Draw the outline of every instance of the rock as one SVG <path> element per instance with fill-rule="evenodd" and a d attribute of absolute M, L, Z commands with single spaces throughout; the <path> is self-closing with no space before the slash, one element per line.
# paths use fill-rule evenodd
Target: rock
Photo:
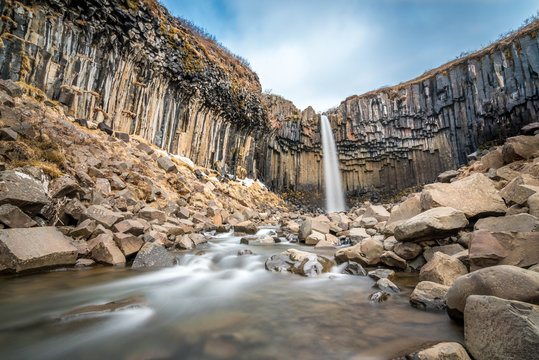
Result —
<path fill-rule="evenodd" d="M 366 272 L 360 264 L 352 261 L 349 261 L 345 267 L 342 271 L 343 274 L 346 274 L 360 276 L 366 276 L 367 274 Z"/>
<path fill-rule="evenodd" d="M 477 173 L 449 184 L 440 183 L 430 184 L 426 185 L 421 194 L 421 202 L 423 209 L 430 209 L 438 207 L 450 207 L 464 212 L 467 218 L 474 218 L 495 215 L 505 214 L 506 210 L 505 203 L 498 193 L 493 182 L 481 173 Z"/>
<path fill-rule="evenodd" d="M 521 267 L 527 267 L 535 264 L 539 262 L 539 232 L 492 232 L 480 230 L 473 233 L 469 251 L 470 266 L 472 271 L 485 267 L 496 265 L 513 265 Z"/>
<path fill-rule="evenodd" d="M 117 223 L 113 226 L 114 231 L 121 233 L 131 234 L 137 236 L 143 234 L 145 229 L 145 225 L 141 222 L 134 219 L 126 219 L 128 220 L 124 220 Z"/>
<path fill-rule="evenodd" d="M 118 266 L 125 266 L 126 259 L 123 253 L 118 247 L 114 241 L 112 235 L 108 234 L 102 234 L 97 237 L 96 243 L 91 252 L 92 258 L 97 262 L 109 265 Z"/>
<path fill-rule="evenodd" d="M 130 141 L 130 137 L 129 134 L 121 132 L 115 131 L 113 136 L 125 142 L 129 142 Z"/>
<path fill-rule="evenodd" d="M 0 128 L 0 140 L 5 141 L 17 141 L 18 137 L 18 133 L 9 128 Z"/>
<path fill-rule="evenodd" d="M 536 217 L 539 217 L 539 193 L 535 193 L 528 198 L 527 203 L 529 210 L 530 215 L 532 215 Z"/>
<path fill-rule="evenodd" d="M 97 191 L 101 193 L 103 195 L 109 195 L 112 189 L 111 190 L 111 185 L 108 179 L 104 178 L 97 178 L 95 187 Z"/>
<path fill-rule="evenodd" d="M 112 190 L 121 190 L 125 189 L 127 185 L 126 186 L 125 182 L 116 175 L 112 175 L 109 180 L 110 180 L 110 183 Z"/>
<path fill-rule="evenodd" d="M 532 135 L 536 134 L 539 129 L 539 122 L 533 122 L 526 125 L 521 128 L 521 133 L 524 135 Z"/>
<path fill-rule="evenodd" d="M 501 231 L 520 232 L 531 232 L 536 231 L 539 227 L 539 220 L 534 216 L 523 213 L 521 214 L 499 217 L 491 217 L 478 220 L 474 226 L 474 230 L 485 230 L 493 232 Z"/>
<path fill-rule="evenodd" d="M 539 180 L 533 176 L 526 174 L 522 174 L 509 182 L 500 192 L 500 194 L 505 201 L 509 204 L 517 204 L 522 205 L 526 204 L 528 198 L 538 192 L 539 192 Z"/>
<path fill-rule="evenodd" d="M 394 267 L 402 269 L 406 269 L 407 265 L 407 262 L 392 251 L 384 251 L 380 257 L 380 261 L 386 265 L 392 267 Z"/>
<path fill-rule="evenodd" d="M 248 249 L 241 249 L 243 250 L 239 250 L 237 254 L 238 256 L 253 255 L 255 254 L 250 250 Z"/>
<path fill-rule="evenodd" d="M 376 287 L 380 289 L 382 291 L 388 293 L 399 293 L 400 289 L 393 283 L 388 279 L 386 278 L 382 278 L 376 281 Z"/>
<path fill-rule="evenodd" d="M 137 253 L 140 250 L 144 243 L 142 239 L 136 236 L 131 234 L 127 234 L 119 232 L 115 232 L 114 235 L 114 240 L 124 255 L 127 257 Z"/>
<path fill-rule="evenodd" d="M 159 167 L 164 170 L 168 173 L 174 173 L 178 172 L 178 170 L 176 166 L 172 160 L 168 157 L 164 156 L 160 158 L 157 161 Z"/>
<path fill-rule="evenodd" d="M 142 151 L 148 155 L 152 155 L 154 152 L 153 148 L 152 147 L 145 143 L 139 143 L 136 147 L 137 149 Z"/>
<path fill-rule="evenodd" d="M 361 226 L 367 229 L 372 228 L 374 228 L 378 222 L 378 221 L 376 218 L 372 217 L 363 217 L 360 221 L 360 226 Z"/>
<path fill-rule="evenodd" d="M 135 295 L 126 298 L 120 299 L 110 302 L 104 304 L 84 306 L 64 313 L 55 318 L 56 320 L 64 322 L 76 319 L 94 318 L 102 316 L 107 313 L 123 311 L 124 310 L 130 310 L 145 307 L 147 303 L 143 296 Z"/>
<path fill-rule="evenodd" d="M 377 302 L 379 303 L 387 300 L 388 299 L 390 295 L 387 293 L 383 291 L 377 291 L 377 292 L 370 294 L 368 298 L 371 302 Z"/>
<path fill-rule="evenodd" d="M 490 295 L 509 300 L 514 300 L 538 304 L 539 302 L 539 273 L 507 265 L 500 265 L 477 270 L 456 279 L 451 286 L 447 294 L 447 310 L 449 315 L 456 319 L 462 319 L 463 314 L 467 298 L 471 295 Z"/>
<path fill-rule="evenodd" d="M 4 91 L 5 92 L 10 96 L 14 98 L 22 97 L 23 94 L 21 86 L 17 84 L 10 80 L 8 80 L 0 79 L 0 90 Z"/>
<path fill-rule="evenodd" d="M 239 223 L 233 226 L 235 232 L 249 234 L 256 234 L 258 230 L 258 229 L 255 224 L 251 221 L 247 220 Z"/>
<path fill-rule="evenodd" d="M 391 209 L 391 213 L 389 218 L 386 224 L 384 229 L 384 233 L 393 234 L 395 227 L 403 221 L 411 218 L 421 213 L 423 210 L 421 206 L 420 197 L 418 196 L 414 196 L 407 199 L 403 202 L 395 206 Z"/>
<path fill-rule="evenodd" d="M 394 253 L 400 257 L 405 260 L 410 260 L 415 258 L 422 253 L 423 250 L 421 246 L 415 243 L 411 242 L 396 242 L 393 248 Z M 385 241 L 384 244 L 385 246 Z"/>
<path fill-rule="evenodd" d="M 326 240 L 325 239 L 325 235 L 316 231 L 312 231 L 307 237 L 305 240 L 305 244 L 308 245 L 316 245 L 318 242 Z"/>
<path fill-rule="evenodd" d="M 435 311 L 446 310 L 446 296 L 449 289 L 449 286 L 444 285 L 429 281 L 421 281 L 416 286 L 410 296 L 410 304 L 415 307 L 422 310 Z"/>
<path fill-rule="evenodd" d="M 305 241 L 308 236 L 314 231 L 318 232 L 325 235 L 325 234 L 329 233 L 329 224 L 313 219 L 306 219 L 300 226 L 299 236 L 299 240 Z"/>
<path fill-rule="evenodd" d="M 29 215 L 32 216 L 38 215 L 42 208 L 50 202 L 42 183 L 41 183 L 32 177 L 22 172 L 11 170 L 7 170 L 0 172 L 0 205 L 5 204 L 10 204 L 16 206 Z"/>
<path fill-rule="evenodd" d="M 539 359 L 538 347 L 539 343 L 539 306 L 518 301 L 507 300 L 492 296 L 478 295 L 470 295 L 467 300 L 464 315 L 464 334 L 466 346 L 471 355 L 477 360 L 508 359 Z"/>
<path fill-rule="evenodd" d="M 113 131 L 111 127 L 104 122 L 100 122 L 97 126 L 99 130 L 103 131 L 104 132 L 109 135 L 113 135 Z"/>
<path fill-rule="evenodd" d="M 0 230 L 0 272 L 17 272 L 57 266 L 72 265 L 76 262 L 78 251 L 63 234 L 53 227 L 41 227 L 37 228 L 28 228 L 6 229 Z"/>
<path fill-rule="evenodd" d="M 355 245 L 356 244 L 360 242 L 364 239 L 366 239 L 370 237 L 364 228 L 353 228 L 349 230 L 349 235 L 351 243 Z"/>
<path fill-rule="evenodd" d="M 426 263 L 426 262 L 425 258 L 421 255 L 413 259 L 408 261 L 408 269 L 411 271 L 419 271 Z"/>
<path fill-rule="evenodd" d="M 443 342 L 445 343 L 440 343 L 426 349 L 420 351 L 415 354 L 415 356 L 411 356 L 410 359 L 427 360 L 471 360 L 468 354 L 462 345 L 456 342 Z"/>
<path fill-rule="evenodd" d="M 9 204 L 0 205 L 0 223 L 4 224 L 10 228 L 27 228 L 32 227 L 37 225 L 36 222 L 23 212 L 17 207 L 13 205 Z"/>
<path fill-rule="evenodd" d="M 419 277 L 420 281 L 430 281 L 445 285 L 451 285 L 459 276 L 467 274 L 467 268 L 458 260 L 451 258 L 451 256 L 438 252 L 436 252 L 431 260 L 424 265 L 421 269 Z"/>
<path fill-rule="evenodd" d="M 394 248 L 398 243 L 394 236 L 390 236 L 383 241 L 384 250 L 394 250 Z"/>
<path fill-rule="evenodd" d="M 463 212 L 449 207 L 437 207 L 426 211 L 409 219 L 404 221 L 395 228 L 394 236 L 399 241 L 421 241 L 442 238 L 454 234 L 460 229 L 469 224 Z"/>
<path fill-rule="evenodd" d="M 49 192 L 52 198 L 61 198 L 65 197 L 72 198 L 77 196 L 83 193 L 82 189 L 79 185 L 75 178 L 68 175 L 64 175 L 53 180 L 49 187 Z"/>
<path fill-rule="evenodd" d="M 379 222 L 386 221 L 390 218 L 390 214 L 383 206 L 379 205 L 369 205 L 366 210 L 364 214 L 364 218 L 372 217 L 376 219 L 378 223 Z"/>
<path fill-rule="evenodd" d="M 438 175 L 437 180 L 437 182 L 446 183 L 450 183 L 452 179 L 456 177 L 460 174 L 458 171 L 454 170 L 448 170 Z"/>
<path fill-rule="evenodd" d="M 161 245 L 155 242 L 150 243 L 146 243 L 141 249 L 138 253 L 133 263 L 132 268 L 147 268 L 164 267 L 168 267 L 177 265 L 177 260 L 175 256 L 171 254 Z"/>
<path fill-rule="evenodd" d="M 188 219 L 190 216 L 190 210 L 184 207 L 180 207 L 176 213 L 177 216 L 181 219 Z"/>
<path fill-rule="evenodd" d="M 252 245 L 263 245 L 274 244 L 275 242 L 274 238 L 271 236 L 267 234 L 264 234 L 260 235 L 254 235 L 241 238 L 240 241 L 241 244 Z"/>
<path fill-rule="evenodd" d="M 147 220 L 148 221 L 156 220 L 159 224 L 166 222 L 166 217 L 167 219 L 165 212 L 162 211 L 150 206 L 146 206 L 140 210 L 138 215 L 143 219 Z"/>
<path fill-rule="evenodd" d="M 95 261 L 91 259 L 86 259 L 82 258 L 77 260 L 75 264 L 75 267 L 80 268 L 89 267 L 95 265 Z"/>
<path fill-rule="evenodd" d="M 74 198 L 75 199 L 70 199 L 63 208 L 63 212 L 67 215 L 68 215 L 75 220 L 78 221 L 80 220 L 86 208 L 78 199 Z"/>
<path fill-rule="evenodd" d="M 178 249 L 187 250 L 191 250 L 197 247 L 196 246 L 196 245 L 187 234 L 182 236 L 178 236 L 176 237 L 176 241 L 174 243 L 174 247 Z"/>
<path fill-rule="evenodd" d="M 70 232 L 70 236 L 76 238 L 83 238 L 85 239 L 89 237 L 96 229 L 97 224 L 95 220 L 89 219 L 85 219 L 87 220 L 82 221 L 77 227 Z"/>
<path fill-rule="evenodd" d="M 534 157 L 536 157 L 539 151 L 539 137 L 533 136 L 515 136 L 507 139 L 502 149 L 503 159 L 506 164 L 523 159 L 528 159 Z"/>
<path fill-rule="evenodd" d="M 481 157 L 480 161 L 482 170 L 487 171 L 491 169 L 497 169 L 503 167 L 504 163 L 503 159 L 502 150 L 500 149 L 496 149 L 496 150 L 488 152 L 487 154 Z"/>
<path fill-rule="evenodd" d="M 89 219 L 94 220 L 98 223 L 102 225 L 106 228 L 111 228 L 113 225 L 122 220 L 123 216 L 120 214 L 112 211 L 100 205 L 92 205 L 87 208 L 82 217 L 84 219 Z"/>
<path fill-rule="evenodd" d="M 341 263 L 349 261 L 359 262 L 362 266 L 377 265 L 380 261 L 380 257 L 383 252 L 383 247 L 382 243 L 371 238 L 368 238 L 361 243 L 347 248 L 339 249 L 335 254 L 335 258 L 337 263 Z"/>
<path fill-rule="evenodd" d="M 326 234 L 324 239 L 318 242 L 315 246 L 315 248 L 335 248 L 340 246 L 341 244 L 339 239 L 335 236 L 331 234 Z"/>
<path fill-rule="evenodd" d="M 386 278 L 392 280 L 395 276 L 395 271 L 390 269 L 386 269 L 378 268 L 380 269 L 373 270 L 368 272 L 368 276 L 374 279 L 374 280 L 378 280 L 384 278 Z"/>
<path fill-rule="evenodd" d="M 279 254 L 273 255 L 266 261 L 265 266 L 267 270 L 271 271 L 282 272 L 286 271 L 304 276 L 311 277 L 330 271 L 334 263 L 330 260 L 322 256 L 315 254 L 294 249 L 289 249 Z"/>
<path fill-rule="evenodd" d="M 460 244 L 450 244 L 446 245 L 440 246 L 435 246 L 427 248 L 424 250 L 423 255 L 427 262 L 430 261 L 436 252 L 440 252 L 451 256 L 456 254 L 465 250 Z"/>
<path fill-rule="evenodd" d="M 506 216 L 522 214 L 530 212 L 529 211 L 529 209 L 527 207 L 516 204 L 512 204 L 508 209 L 506 213 Z"/>

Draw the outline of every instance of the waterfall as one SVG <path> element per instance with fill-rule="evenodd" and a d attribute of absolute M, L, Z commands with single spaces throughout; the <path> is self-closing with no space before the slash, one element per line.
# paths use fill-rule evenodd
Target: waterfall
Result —
<path fill-rule="evenodd" d="M 326 212 L 334 212 L 345 211 L 345 203 L 340 172 L 336 146 L 332 130 L 327 116 L 321 115 L 321 134 L 325 180 L 326 198 Z"/>

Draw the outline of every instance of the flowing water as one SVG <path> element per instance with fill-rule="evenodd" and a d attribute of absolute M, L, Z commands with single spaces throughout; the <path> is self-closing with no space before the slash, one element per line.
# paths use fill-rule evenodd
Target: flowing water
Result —
<path fill-rule="evenodd" d="M 412 350 L 427 342 L 448 341 L 462 341 L 462 330 L 443 313 L 430 313 L 415 309 L 408 304 L 408 297 L 417 280 L 415 276 L 402 274 L 394 281 L 403 291 L 382 303 L 371 303 L 367 299 L 375 282 L 371 278 L 339 274 L 340 268 L 318 278 L 306 278 L 285 273 L 270 273 L 264 269 L 264 262 L 271 255 L 290 247 L 307 249 L 303 246 L 286 242 L 263 246 L 239 245 L 240 238 L 228 233 L 214 237 L 203 250 L 176 253 L 180 263 L 177 267 L 148 271 L 101 267 L 83 270 L 68 270 L 21 276 L 6 276 L 0 279 L 0 359 L 171 359 L 387 359 L 404 350 Z M 86 306 L 102 304 L 132 296 L 139 305 L 116 311 L 77 316 L 61 316 L 67 312 Z M 238 250 L 250 248 L 255 255 L 237 256 Z M 319 254 L 332 256 L 333 250 L 319 250 Z"/>
<path fill-rule="evenodd" d="M 326 194 L 326 212 L 334 212 L 345 211 L 345 203 L 340 172 L 336 146 L 333 133 L 327 116 L 321 114 L 321 133 L 323 152 L 323 159 Z"/>

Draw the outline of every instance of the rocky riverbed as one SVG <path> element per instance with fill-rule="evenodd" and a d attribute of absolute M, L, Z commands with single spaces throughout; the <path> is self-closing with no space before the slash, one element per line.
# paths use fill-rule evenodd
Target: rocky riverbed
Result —
<path fill-rule="evenodd" d="M 316 353 L 322 358 L 414 358 L 536 359 L 538 339 L 539 247 L 539 139 L 537 122 L 529 125 L 503 145 L 472 154 L 469 165 L 440 175 L 437 182 L 392 204 L 359 203 L 344 213 L 310 213 L 288 204 L 261 184 L 237 174 L 220 173 L 194 165 L 190 160 L 169 154 L 140 139 L 99 124 L 70 117 L 61 106 L 50 101 L 36 101 L 28 87 L 2 79 L 0 86 L 0 267 L 2 273 L 2 358 L 116 357 L 129 359 L 148 358 L 309 358 Z"/>

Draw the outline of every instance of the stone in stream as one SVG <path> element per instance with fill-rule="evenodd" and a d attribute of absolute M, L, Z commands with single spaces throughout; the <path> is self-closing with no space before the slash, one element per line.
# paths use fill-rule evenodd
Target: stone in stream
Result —
<path fill-rule="evenodd" d="M 243 250 L 239 250 L 237 254 L 238 256 L 253 255 L 255 254 L 250 250 L 248 249 L 241 249 Z"/>
<path fill-rule="evenodd" d="M 382 278 L 377 281 L 375 286 L 384 292 L 389 293 L 399 293 L 400 289 L 392 282 L 388 279 L 386 278 Z"/>
<path fill-rule="evenodd" d="M 381 242 L 373 239 L 374 238 L 369 238 L 356 245 L 338 250 L 335 254 L 335 258 L 338 263 L 342 263 L 348 261 L 354 261 L 359 263 L 363 266 L 375 265 L 380 262 L 380 257 L 383 252 L 383 246 Z"/>
<path fill-rule="evenodd" d="M 371 302 L 378 302 L 378 303 L 386 301 L 390 296 L 391 295 L 383 291 L 378 291 L 369 295 L 368 298 Z"/>
<path fill-rule="evenodd" d="M 472 295 L 467 298 L 464 314 L 464 334 L 466 346 L 471 355 L 477 360 L 508 359 L 539 359 L 539 306 L 533 304 L 511 300 L 507 300 L 492 296 L 478 295 Z"/>
<path fill-rule="evenodd" d="M 315 246 L 316 249 L 325 248 L 335 248 L 340 246 L 341 244 L 339 239 L 335 236 L 331 234 L 326 234 L 324 239 L 318 242 Z"/>
<path fill-rule="evenodd" d="M 36 222 L 23 212 L 17 207 L 13 205 L 9 204 L 5 204 L 0 206 L 0 222 L 11 228 L 26 228 L 36 226 Z"/>
<path fill-rule="evenodd" d="M 289 249 L 281 253 L 273 255 L 266 261 L 265 265 L 266 269 L 270 271 L 283 272 L 287 271 L 296 274 L 309 277 L 320 275 L 322 273 L 330 271 L 334 263 L 330 260 L 320 255 L 294 249 Z"/>
<path fill-rule="evenodd" d="M 421 269 L 419 277 L 420 281 L 430 281 L 445 285 L 451 285 L 459 276 L 467 274 L 468 272 L 465 266 L 460 261 L 440 252 L 436 252 L 431 260 L 424 265 Z"/>
<path fill-rule="evenodd" d="M 467 298 L 471 295 L 490 295 L 505 299 L 539 304 L 539 273 L 534 271 L 528 270 L 513 266 L 505 265 L 498 265 L 477 270 L 456 279 L 450 287 L 447 294 L 447 311 L 450 316 L 458 320 L 462 318 Z"/>
<path fill-rule="evenodd" d="M 363 267 L 358 263 L 356 262 L 350 261 L 348 261 L 345 267 L 342 271 L 343 274 L 346 274 L 358 276 L 366 276 L 367 274 Z"/>
<path fill-rule="evenodd" d="M 117 300 L 105 304 L 84 306 L 59 315 L 54 320 L 66 321 L 99 315 L 106 313 L 120 311 L 145 307 L 147 304 L 146 300 L 140 296 L 132 296 Z"/>
<path fill-rule="evenodd" d="M 325 234 L 329 233 L 330 227 L 329 229 L 329 224 L 324 222 L 313 219 L 307 219 L 300 225 L 299 238 L 300 241 L 305 241 L 310 234 L 314 231 L 325 235 Z"/>
<path fill-rule="evenodd" d="M 27 214 L 31 216 L 37 215 L 44 206 L 50 203 L 50 200 L 43 186 L 43 184 L 27 174 L 18 171 L 10 170 L 6 170 L 1 172 L 0 173 L 0 205 L 5 204 L 10 204 L 18 207 Z"/>
<path fill-rule="evenodd" d="M 386 269 L 378 268 L 380 269 L 373 270 L 368 272 L 368 276 L 374 279 L 374 280 L 378 280 L 384 278 L 386 278 L 390 280 L 394 279 L 395 275 L 395 271 L 390 269 Z"/>
<path fill-rule="evenodd" d="M 410 296 L 410 304 L 415 307 L 422 310 L 434 311 L 445 310 L 446 308 L 446 298 L 449 286 L 444 285 L 428 281 L 421 281 L 416 286 Z"/>
<path fill-rule="evenodd" d="M 196 246 L 196 245 L 191 239 L 188 235 L 178 235 L 174 243 L 174 247 L 178 249 L 185 250 L 191 250 L 197 247 Z"/>
<path fill-rule="evenodd" d="M 0 230 L 0 272 L 17 272 L 57 266 L 72 265 L 76 262 L 78 253 L 77 248 L 70 244 L 69 240 L 60 232 L 55 227 L 41 227 L 37 228 L 23 228 Z"/>
<path fill-rule="evenodd" d="M 261 235 L 254 235 L 243 237 L 240 240 L 240 244 L 253 245 L 263 245 L 274 244 L 275 242 L 274 238 L 270 235 L 268 234 L 265 234 Z"/>
<path fill-rule="evenodd" d="M 147 268 L 164 267 L 168 267 L 177 265 L 177 261 L 176 257 L 167 251 L 164 246 L 154 242 L 152 243 L 146 243 L 137 254 L 137 255 L 133 263 L 132 268 Z"/>
<path fill-rule="evenodd" d="M 460 343 L 454 342 L 445 342 L 443 343 L 439 343 L 435 345 L 408 356 L 407 359 L 430 360 L 471 360 L 468 354 L 464 348 Z"/>
<path fill-rule="evenodd" d="M 463 212 L 450 207 L 437 207 L 426 211 L 407 220 L 396 226 L 394 233 L 395 238 L 399 241 L 412 241 L 417 242 L 427 240 L 444 238 L 444 237 L 455 234 L 461 229 L 468 225 L 468 221 Z"/>
<path fill-rule="evenodd" d="M 240 233 L 251 234 L 256 234 L 258 230 L 258 229 L 255 224 L 251 221 L 247 220 L 234 225 L 233 228 L 234 228 L 234 232 Z"/>

